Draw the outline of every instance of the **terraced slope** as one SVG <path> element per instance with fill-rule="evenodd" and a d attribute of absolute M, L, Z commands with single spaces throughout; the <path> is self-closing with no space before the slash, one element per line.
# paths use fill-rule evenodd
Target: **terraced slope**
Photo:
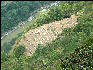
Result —
<path fill-rule="evenodd" d="M 24 45 L 26 46 L 26 50 L 25 54 L 28 56 L 30 56 L 35 52 L 36 48 L 38 45 L 39 44 L 43 44 L 44 45 L 48 43 L 51 43 L 51 41 L 56 39 L 59 33 L 60 34 L 61 33 L 63 29 L 69 27 L 73 27 L 76 23 L 77 25 L 77 16 L 73 15 L 69 18 L 67 18 L 60 21 L 56 21 L 48 24 L 44 24 L 43 26 L 38 27 L 34 29 L 29 30 L 25 35 L 25 37 L 20 40 L 19 45 L 25 44 Z"/>

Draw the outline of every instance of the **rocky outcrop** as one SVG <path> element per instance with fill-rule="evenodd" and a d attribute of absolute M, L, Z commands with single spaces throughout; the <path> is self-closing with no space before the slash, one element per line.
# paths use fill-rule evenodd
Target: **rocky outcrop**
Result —
<path fill-rule="evenodd" d="M 19 44 L 22 45 L 20 44 L 24 44 L 26 46 L 26 50 L 25 54 L 29 56 L 30 56 L 35 52 L 36 48 L 38 45 L 38 44 L 42 44 L 45 45 L 46 43 L 50 43 L 51 41 L 56 39 L 59 33 L 60 34 L 61 33 L 63 29 L 68 27 L 72 27 L 77 24 L 77 16 L 73 15 L 69 18 L 67 18 L 60 21 L 56 21 L 48 24 L 44 24 L 43 26 L 38 27 L 34 29 L 29 30 L 25 35 L 25 38 L 22 38 Z"/>

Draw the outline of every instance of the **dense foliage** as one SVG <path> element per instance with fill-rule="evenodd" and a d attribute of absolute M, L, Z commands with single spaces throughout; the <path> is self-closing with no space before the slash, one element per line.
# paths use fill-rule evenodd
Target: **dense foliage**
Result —
<path fill-rule="evenodd" d="M 62 2 L 61 5 L 58 5 L 59 6 L 53 7 L 51 9 L 49 9 L 50 10 L 44 11 L 44 12 L 41 12 L 41 14 L 38 19 L 36 20 L 37 23 L 42 23 L 42 24 L 49 23 L 49 22 L 55 21 L 55 20 L 62 20 L 63 18 L 69 18 L 71 15 L 74 14 L 75 12 L 82 9 L 81 9 L 83 7 L 82 4 L 81 7 L 79 9 L 77 9 L 78 7 L 76 7 L 75 6 L 73 7 L 74 3 L 76 6 L 78 6 L 78 2 Z M 76 11 L 75 8 L 76 8 Z M 72 8 L 74 8 L 72 9 Z"/>
<path fill-rule="evenodd" d="M 15 47 L 13 54 L 14 52 L 15 57 L 19 58 L 20 56 L 24 54 L 25 50 L 25 46 L 20 46 L 16 48 Z"/>
<path fill-rule="evenodd" d="M 13 27 L 18 25 L 19 22 L 27 20 L 30 16 L 31 12 L 36 11 L 34 10 L 38 9 L 43 6 L 47 4 L 49 4 L 53 2 L 54 1 L 45 1 L 47 2 L 43 1 L 13 1 L 9 3 L 5 2 L 6 3 L 8 4 L 1 6 L 1 30 L 2 28 L 1 32 L 3 33 L 9 30 L 13 29 Z"/>
<path fill-rule="evenodd" d="M 51 22 L 55 20 L 60 20 L 64 18 L 68 17 L 72 14 L 73 14 L 79 15 L 78 20 L 78 25 L 77 23 L 76 27 L 68 28 L 64 29 L 62 33 L 58 36 L 58 39 L 52 41 L 52 43 L 45 45 L 47 46 L 39 45 L 38 45 L 37 49 L 33 55 L 34 56 L 30 57 L 24 55 L 20 55 L 20 53 L 19 52 L 20 57 L 16 57 L 15 58 L 14 53 L 10 54 L 9 53 L 7 54 L 1 55 L 1 58 L 5 58 L 0 60 L 2 60 L 1 67 L 2 70 L 34 70 L 88 70 L 92 70 L 93 64 L 92 65 L 93 61 L 92 54 L 93 54 L 92 49 L 93 51 L 93 9 L 93 4 L 89 1 L 84 2 L 84 1 L 79 2 L 75 1 L 75 2 L 70 1 L 62 2 L 61 6 L 58 6 L 56 9 L 55 7 L 50 10 L 49 11 L 53 14 L 47 14 L 49 16 L 51 15 L 52 17 L 50 18 L 52 21 L 45 20 L 48 19 L 44 16 L 45 14 L 44 14 L 36 20 L 37 20 L 34 26 L 32 27 L 37 27 L 39 25 L 46 23 Z M 59 13 L 62 10 L 65 14 L 66 13 L 65 15 L 61 13 L 62 15 L 58 19 L 58 14 L 54 14 L 58 11 Z M 17 53 L 17 54 L 15 53 L 17 56 L 18 52 L 18 50 L 21 50 L 20 52 L 23 50 L 19 49 L 18 48 Z M 42 19 L 39 21 L 38 21 L 41 17 Z M 69 6 L 65 8 L 64 6 Z M 60 10 L 58 10 L 60 8 L 62 9 Z M 74 11 L 72 10 L 74 7 Z M 66 12 L 67 11 L 69 12 Z M 78 11 L 78 14 L 77 13 Z"/>
<path fill-rule="evenodd" d="M 1 35 L 4 35 L 2 34 L 9 30 L 13 29 L 14 26 L 17 26 L 20 21 L 24 21 L 28 19 L 31 13 L 36 10 L 43 6 L 48 4 L 48 5 L 52 3 L 52 2 L 56 2 L 54 1 L 45 1 L 47 2 L 43 1 L 2 1 L 1 4 L 2 4 L 1 9 Z M 12 49 L 12 47 L 16 41 L 17 38 L 21 38 L 20 37 L 23 33 L 24 32 L 20 33 L 14 38 L 11 40 L 10 38 L 10 41 L 6 42 L 3 40 L 4 41 L 4 45 L 2 45 L 1 49 L 3 50 L 1 51 L 8 52 Z"/>
<path fill-rule="evenodd" d="M 53 44 L 49 44 L 46 46 L 39 46 L 36 51 L 32 58 L 31 59 L 32 64 L 31 64 L 34 68 L 35 69 L 39 69 L 44 70 L 42 69 L 51 70 L 51 69 L 54 70 L 52 69 L 61 70 L 61 69 L 65 70 L 63 69 L 68 67 L 62 67 L 60 64 L 60 59 L 63 58 L 67 58 L 65 57 L 69 55 L 69 57 L 72 57 L 68 54 L 75 53 L 74 50 L 79 47 L 83 45 L 85 43 L 87 43 L 89 45 L 91 44 L 89 43 L 93 43 L 93 38 L 92 40 L 93 32 L 93 27 L 92 29 L 93 25 L 92 22 L 88 24 L 91 24 L 86 27 L 85 26 L 89 23 L 84 24 L 84 26 L 80 27 L 79 26 L 80 30 L 82 27 L 82 31 L 82 32 L 75 31 L 73 30 L 77 28 L 78 27 L 76 27 L 72 29 L 73 28 L 67 29 L 65 29 L 62 34 L 63 35 L 58 35 L 60 36 L 64 36 L 64 38 L 60 38 L 57 40 L 55 40 L 51 43 Z M 91 63 L 92 59 L 92 58 L 85 60 L 86 64 L 89 60 Z M 76 65 L 74 66 L 73 62 L 71 62 L 71 65 L 73 65 L 74 70 L 75 68 L 76 67 L 79 65 L 78 63 L 77 66 Z M 93 48 L 93 46 L 90 46 L 91 49 L 89 51 L 90 54 L 92 54 L 91 51 Z M 90 69 L 91 70 L 91 65 L 89 65 L 88 64 L 87 69 Z M 76 59 L 75 58 L 79 59 L 80 55 L 79 57 L 77 53 L 77 57 L 73 56 L 76 57 L 72 59 Z M 84 32 L 83 30 L 86 30 L 87 28 L 89 32 Z M 72 68 L 69 67 L 69 63 L 68 62 L 68 66 L 71 70 Z M 76 26 L 82 25 L 82 23 L 81 23 Z M 86 58 L 87 56 L 88 55 L 84 55 Z M 91 55 L 88 56 L 91 57 Z M 81 61 L 82 64 L 83 61 Z M 64 61 L 63 65 L 65 63 Z M 88 35 L 86 34 L 88 33 Z M 90 42 L 88 43 L 86 42 Z M 82 55 L 83 57 L 83 53 Z M 84 59 L 80 59 L 82 60 Z M 88 39 L 90 40 L 87 40 Z M 65 59 L 64 60 L 65 62 Z M 83 68 L 84 70 L 84 67 Z"/>
<path fill-rule="evenodd" d="M 92 69 L 93 65 L 93 60 L 92 55 L 93 57 L 93 51 L 92 53 L 93 49 L 93 36 L 91 39 L 90 37 L 87 41 L 87 43 L 86 41 L 82 47 L 80 47 L 76 48 L 74 53 L 69 54 L 69 55 L 64 58 L 61 59 L 61 67 L 63 68 L 77 70 L 92 70 L 93 68 Z"/>
<path fill-rule="evenodd" d="M 59 4 L 57 5 L 59 6 L 54 6 L 51 8 L 40 13 L 40 16 L 36 18 L 34 24 L 32 24 L 29 28 L 28 27 L 26 31 L 27 31 L 32 28 L 35 28 L 44 24 L 46 24 L 50 22 L 52 22 L 56 20 L 59 21 L 57 20 L 61 20 L 65 18 L 69 18 L 72 14 L 76 14 L 76 16 L 78 11 L 79 14 L 77 15 L 81 15 L 82 13 L 82 11 L 83 13 L 86 8 L 85 5 L 86 7 L 88 3 L 85 2 L 85 1 L 80 2 L 74 1 L 63 1 Z M 90 6 L 89 6 L 89 8 L 93 8 Z M 91 3 L 92 2 L 89 2 L 90 5 Z M 93 9 L 89 9 L 90 11 Z M 92 13 L 92 12 L 91 11 L 91 13 Z"/>

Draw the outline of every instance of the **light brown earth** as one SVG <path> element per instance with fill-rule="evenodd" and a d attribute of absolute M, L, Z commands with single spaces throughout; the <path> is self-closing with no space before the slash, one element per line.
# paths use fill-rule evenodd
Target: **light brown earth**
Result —
<path fill-rule="evenodd" d="M 24 44 L 26 46 L 26 50 L 25 54 L 28 56 L 30 56 L 35 52 L 36 48 L 38 45 L 38 44 L 42 44 L 45 45 L 47 43 L 53 42 L 51 41 L 54 40 L 57 38 L 58 34 L 60 34 L 64 28 L 72 27 L 77 24 L 77 16 L 73 15 L 69 18 L 66 18 L 60 21 L 56 21 L 48 24 L 44 24 L 43 26 L 38 27 L 34 29 L 29 30 L 26 34 L 25 32 L 25 38 L 22 38 L 19 43 L 19 45 Z"/>

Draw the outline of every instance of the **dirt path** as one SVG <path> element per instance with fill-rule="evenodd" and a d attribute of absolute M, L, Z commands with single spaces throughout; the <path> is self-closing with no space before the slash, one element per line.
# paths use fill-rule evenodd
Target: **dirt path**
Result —
<path fill-rule="evenodd" d="M 38 44 L 42 44 L 45 45 L 46 43 L 50 43 L 51 41 L 56 39 L 59 33 L 60 34 L 61 33 L 63 29 L 69 27 L 73 27 L 76 23 L 77 25 L 77 17 L 74 15 L 73 15 L 69 18 L 67 18 L 60 21 L 56 21 L 48 24 L 44 24 L 43 26 L 38 27 L 34 29 L 29 30 L 25 35 L 25 38 L 22 38 L 19 44 L 19 45 L 24 44 L 26 46 L 26 50 L 25 54 L 28 56 L 30 56 L 35 52 L 36 48 L 38 45 Z"/>

